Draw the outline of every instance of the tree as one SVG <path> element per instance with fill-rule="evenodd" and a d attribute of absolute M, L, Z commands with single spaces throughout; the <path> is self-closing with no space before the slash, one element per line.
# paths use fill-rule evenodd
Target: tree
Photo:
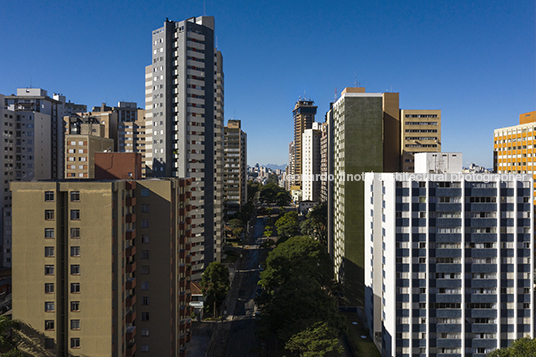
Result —
<path fill-rule="evenodd" d="M 280 218 L 276 221 L 275 226 L 276 226 L 278 235 L 283 238 L 287 238 L 295 236 L 300 233 L 300 226 L 297 212 L 293 211 L 286 213 Z"/>
<path fill-rule="evenodd" d="M 292 198 L 289 192 L 287 191 L 281 191 L 277 193 L 275 201 L 280 206 L 287 206 L 292 202 Z"/>
<path fill-rule="evenodd" d="M 330 257 L 325 247 L 310 237 L 300 236 L 291 238 L 277 246 L 268 256 L 265 270 L 261 272 L 259 285 L 263 287 L 263 294 L 256 300 L 263 308 L 261 315 L 261 320 L 267 329 L 278 337 L 281 341 L 286 342 L 293 336 L 309 328 L 318 322 L 326 322 L 328 326 L 338 332 L 344 330 L 344 321 L 338 310 L 337 301 L 331 293 L 331 289 L 333 285 L 333 274 Z"/>
<path fill-rule="evenodd" d="M 210 311 L 212 308 L 216 316 L 216 307 L 219 307 L 225 298 L 229 288 L 230 283 L 229 276 L 229 271 L 227 267 L 219 262 L 211 262 L 208 266 L 202 276 L 201 283 L 202 291 L 204 298 L 205 305 L 204 306 L 206 312 Z"/>
<path fill-rule="evenodd" d="M 291 201 L 291 197 L 289 193 L 283 188 L 273 183 L 268 183 L 260 188 L 260 197 L 263 202 L 270 204 L 276 203 L 280 206 L 284 206 L 288 205 Z"/>
<path fill-rule="evenodd" d="M 13 320 L 7 316 L 0 316 L 0 356 L 12 357 L 21 356 L 27 356 L 23 352 L 18 349 L 19 342 L 10 337 L 12 331 L 21 331 L 21 322 L 17 320 Z"/>
<path fill-rule="evenodd" d="M 280 184 L 279 183 L 279 180 L 277 175 L 272 173 L 273 174 L 269 174 L 267 181 L 267 183 L 272 183 L 276 185 Z"/>
<path fill-rule="evenodd" d="M 232 234 L 234 237 L 235 238 L 239 238 L 242 233 L 243 233 L 244 229 L 244 224 L 240 219 L 236 219 L 236 218 L 229 221 L 229 226 L 231 229 Z"/>
<path fill-rule="evenodd" d="M 247 183 L 247 196 L 248 202 L 252 202 L 254 199 L 256 194 L 260 189 L 260 184 L 251 180 L 250 179 Z"/>
<path fill-rule="evenodd" d="M 305 221 L 301 225 L 301 233 L 310 236 L 319 240 L 322 244 L 327 246 L 327 204 L 323 203 L 312 208 L 308 213 Z"/>
<path fill-rule="evenodd" d="M 536 339 L 532 339 L 528 337 L 515 340 L 510 347 L 503 349 L 499 349 L 495 350 L 488 354 L 488 357 L 525 357 L 536 356 Z"/>
<path fill-rule="evenodd" d="M 316 322 L 313 326 L 302 331 L 292 336 L 284 347 L 293 354 L 292 355 L 303 357 L 332 356 L 339 356 L 343 354 L 343 349 L 338 343 L 338 331 L 329 326 L 327 322 Z"/>

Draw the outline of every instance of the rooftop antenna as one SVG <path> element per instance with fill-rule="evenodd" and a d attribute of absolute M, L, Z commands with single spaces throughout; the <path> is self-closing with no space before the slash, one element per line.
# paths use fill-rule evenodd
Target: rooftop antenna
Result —
<path fill-rule="evenodd" d="M 204 0 L 203 3 L 204 12 L 204 16 L 206 16 L 206 6 L 205 5 L 206 1 Z"/>
<path fill-rule="evenodd" d="M 218 37 L 216 34 L 216 41 L 215 48 L 218 49 Z"/>
<path fill-rule="evenodd" d="M 359 87 L 360 84 L 359 83 L 357 80 L 357 72 L 355 75 L 355 82 L 354 83 L 356 88 Z"/>
<path fill-rule="evenodd" d="M 335 86 L 334 95 L 334 102 L 338 101 L 337 100 L 337 89 Z"/>

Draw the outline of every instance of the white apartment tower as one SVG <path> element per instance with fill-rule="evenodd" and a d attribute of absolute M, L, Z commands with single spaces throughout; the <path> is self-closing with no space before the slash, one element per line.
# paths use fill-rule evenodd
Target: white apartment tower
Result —
<path fill-rule="evenodd" d="M 222 219 L 223 207 L 223 106 L 224 96 L 223 85 L 222 54 L 215 48 L 214 17 L 202 16 L 178 22 L 166 20 L 164 26 L 152 32 L 152 64 L 146 67 L 146 134 L 147 138 L 145 162 L 148 176 L 159 177 L 186 177 L 192 179 L 192 276 L 193 280 L 199 279 L 204 268 L 209 262 L 221 260 L 223 223 Z"/>
<path fill-rule="evenodd" d="M 365 295 L 365 313 L 371 336 L 384 356 L 396 357 L 423 356 L 460 356 L 483 357 L 494 349 L 507 347 L 516 339 L 535 336 L 533 279 L 534 267 L 533 179 L 530 175 L 504 176 L 488 174 L 432 173 L 428 171 L 421 173 L 366 173 L 365 178 Z"/>
<path fill-rule="evenodd" d="M 302 183 L 302 200 L 307 201 L 313 201 L 318 202 L 320 197 L 320 180 L 318 175 L 320 175 L 320 145 L 320 140 L 321 136 L 320 123 L 312 123 L 312 129 L 305 129 L 302 135 L 302 175 L 301 179 Z"/>

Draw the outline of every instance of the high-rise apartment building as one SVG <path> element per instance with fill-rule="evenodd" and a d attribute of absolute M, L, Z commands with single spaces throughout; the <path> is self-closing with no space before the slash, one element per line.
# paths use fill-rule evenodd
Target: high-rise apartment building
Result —
<path fill-rule="evenodd" d="M 412 110 L 405 109 L 400 110 L 401 140 L 401 156 L 400 171 L 405 172 L 414 172 L 414 154 L 425 152 L 441 152 L 441 110 Z"/>
<path fill-rule="evenodd" d="M 13 182 L 13 317 L 25 323 L 24 331 L 35 345 L 31 353 L 40 356 L 131 356 L 144 354 L 158 356 L 185 356 L 186 343 L 190 338 L 190 313 L 189 300 L 190 252 L 199 249 L 199 243 L 189 243 L 191 221 L 189 214 L 190 180 L 176 178 L 143 180 Z"/>
<path fill-rule="evenodd" d="M 241 130 L 241 120 L 228 120 L 227 126 L 225 126 L 224 131 L 224 201 L 226 206 L 227 214 L 231 214 L 231 212 L 237 212 L 243 204 L 247 203 L 247 134 Z"/>
<path fill-rule="evenodd" d="M 339 99 L 333 104 L 332 114 L 333 146 L 333 210 L 328 212 L 328 219 L 330 223 L 328 243 L 333 248 L 334 268 L 337 279 L 349 287 L 346 295 L 351 302 L 355 303 L 364 296 L 363 288 L 364 260 L 364 187 L 361 175 L 366 172 L 397 172 L 399 164 L 399 112 L 398 93 L 365 93 L 365 88 L 346 88 Z"/>
<path fill-rule="evenodd" d="M 536 116 L 536 111 L 525 113 L 519 115 L 519 125 L 497 129 L 494 130 L 494 154 L 493 159 L 494 171 L 498 173 L 508 173 L 531 174 L 536 178 Z"/>
<path fill-rule="evenodd" d="M 201 243 L 203 248 L 192 257 L 192 279 L 200 279 L 203 268 L 211 262 L 220 260 L 223 235 L 223 105 L 224 98 L 223 83 L 223 59 L 221 53 L 215 49 L 214 17 L 200 16 L 177 22 L 166 20 L 164 26 L 152 32 L 152 64 L 146 67 L 146 124 L 147 139 L 151 144 L 146 146 L 146 156 L 147 174 L 156 177 L 187 177 L 192 179 L 192 242 Z M 153 150 L 149 156 L 148 149 Z"/>
<path fill-rule="evenodd" d="M 293 111 L 294 125 L 294 152 L 293 156 L 294 170 L 294 175 L 298 177 L 294 181 L 292 186 L 299 186 L 301 189 L 302 161 L 302 154 L 303 150 L 302 145 L 302 135 L 306 129 L 311 129 L 314 121 L 317 110 L 317 106 L 314 105 L 314 101 L 305 98 L 303 99 L 299 99 L 296 103 Z"/>
<path fill-rule="evenodd" d="M 104 137 L 104 125 L 97 123 L 88 123 L 79 125 L 79 130 L 77 134 L 65 134 L 65 179 L 91 178 L 95 178 L 95 153 L 100 152 L 112 152 L 114 145 L 114 139 Z"/>
<path fill-rule="evenodd" d="M 4 165 L 1 175 L 0 188 L 3 192 L 2 211 L 2 227 L 0 241 L 2 245 L 2 255 L 0 264 L 5 267 L 11 267 L 11 193 L 8 186 L 11 181 L 23 181 L 53 179 L 63 178 L 64 166 L 63 159 L 64 133 L 62 117 L 65 113 L 69 113 L 85 108 L 85 106 L 72 103 L 66 103 L 65 96 L 54 94 L 52 98 L 47 95 L 47 90 L 35 88 L 19 88 L 16 95 L 4 96 L 0 94 L 0 115 L 2 122 L 4 140 L 1 148 Z"/>
<path fill-rule="evenodd" d="M 294 183 L 295 166 L 294 147 L 294 141 L 293 141 L 289 143 L 289 162 L 286 171 L 285 190 L 290 191 Z"/>
<path fill-rule="evenodd" d="M 321 145 L 320 141 L 321 135 L 321 123 L 313 123 L 311 129 L 305 129 L 302 135 L 302 175 L 301 179 L 302 185 L 302 200 L 307 201 L 313 201 L 318 202 L 320 198 L 320 175 L 321 153 Z"/>
<path fill-rule="evenodd" d="M 365 311 L 371 335 L 383 356 L 402 357 L 421 355 L 433 357 L 446 356 L 461 356 L 484 357 L 494 349 L 507 347 L 516 339 L 535 336 L 533 279 L 534 275 L 534 235 L 532 178 L 529 174 L 510 178 L 497 175 L 461 174 L 461 158 L 458 159 L 459 173 L 434 173 L 435 165 L 410 176 L 404 173 L 369 173 L 365 174 L 365 275 Z"/>

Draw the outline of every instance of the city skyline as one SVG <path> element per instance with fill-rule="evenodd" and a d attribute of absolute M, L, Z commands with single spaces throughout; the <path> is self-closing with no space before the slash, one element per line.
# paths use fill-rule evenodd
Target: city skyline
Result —
<path fill-rule="evenodd" d="M 248 164 L 267 163 L 283 164 L 288 162 L 288 144 L 292 139 L 292 108 L 300 97 L 312 98 L 318 106 L 317 121 L 321 121 L 336 93 L 357 83 L 369 92 L 399 91 L 401 109 L 438 109 L 442 111 L 442 151 L 464 152 L 464 167 L 473 162 L 492 168 L 494 129 L 516 125 L 519 114 L 535 110 L 535 7 L 532 1 L 519 1 L 514 3 L 454 1 L 428 4 L 412 1 L 396 4 L 386 1 L 376 4 L 345 1 L 336 3 L 274 2 L 263 4 L 242 1 L 218 4 L 212 1 L 166 5 L 137 2 L 120 2 L 112 9 L 105 8 L 102 1 L 83 4 L 61 3 L 54 7 L 31 1 L 25 9 L 9 2 L 0 16 L 1 43 L 8 53 L 0 59 L 0 63 L 5 70 L 0 85 L 0 94 L 9 95 L 21 87 L 38 87 L 66 95 L 72 102 L 85 104 L 90 108 L 103 102 L 112 105 L 121 100 L 136 102 L 144 108 L 144 68 L 150 61 L 151 31 L 160 26 L 166 17 L 176 21 L 205 14 L 216 17 L 217 48 L 223 52 L 226 83 L 226 119 L 240 119 L 249 137 Z M 258 107 L 261 97 L 268 110 Z M 271 150 L 264 149 L 269 142 Z"/>

